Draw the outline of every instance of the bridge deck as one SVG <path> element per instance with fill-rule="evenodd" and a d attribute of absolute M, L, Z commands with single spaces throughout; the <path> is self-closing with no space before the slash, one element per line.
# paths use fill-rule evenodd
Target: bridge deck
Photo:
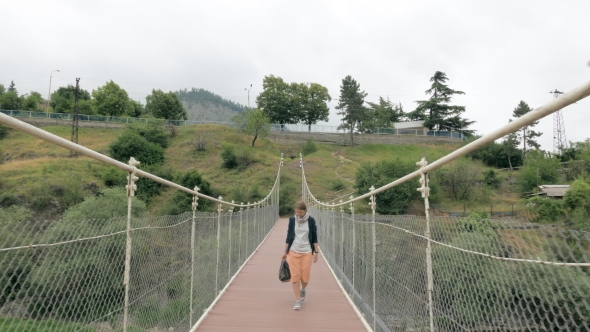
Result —
<path fill-rule="evenodd" d="M 317 263 L 313 265 L 307 296 L 300 311 L 293 310 L 294 298 L 290 284 L 278 282 L 278 272 L 281 250 L 284 248 L 288 219 L 280 219 L 258 251 L 245 266 L 213 309 L 196 331 L 366 331 L 363 325 L 346 299 L 321 255 Z"/>

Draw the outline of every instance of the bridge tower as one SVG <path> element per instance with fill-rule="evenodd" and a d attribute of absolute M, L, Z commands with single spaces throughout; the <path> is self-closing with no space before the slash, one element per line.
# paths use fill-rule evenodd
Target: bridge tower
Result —
<path fill-rule="evenodd" d="M 554 113 L 553 120 L 553 154 L 561 154 L 563 150 L 567 148 L 567 142 L 564 123 L 563 118 L 562 111 L 561 109 Z M 550 92 L 556 99 L 560 94 L 564 93 L 556 89 Z"/>

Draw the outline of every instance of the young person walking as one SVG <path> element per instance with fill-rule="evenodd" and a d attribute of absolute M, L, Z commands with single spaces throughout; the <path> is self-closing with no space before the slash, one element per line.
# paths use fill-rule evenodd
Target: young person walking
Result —
<path fill-rule="evenodd" d="M 290 218 L 288 228 L 285 248 L 282 256 L 282 260 L 287 260 L 290 269 L 292 286 L 296 301 L 293 310 L 300 310 L 306 295 L 306 288 L 309 283 L 312 263 L 316 263 L 318 259 L 319 249 L 317 238 L 317 229 L 315 219 L 308 214 L 306 204 L 300 201 L 295 204 L 295 216 Z"/>

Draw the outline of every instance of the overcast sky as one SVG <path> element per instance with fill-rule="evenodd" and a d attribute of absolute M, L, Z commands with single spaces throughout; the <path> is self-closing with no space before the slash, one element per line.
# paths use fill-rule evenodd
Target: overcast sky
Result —
<path fill-rule="evenodd" d="M 437 71 L 445 72 L 449 78 L 448 85 L 467 94 L 453 99 L 454 104 L 466 106 L 465 117 L 477 121 L 472 127 L 480 134 L 485 134 L 506 123 L 521 99 L 535 108 L 551 100 L 550 91 L 557 89 L 566 92 L 590 79 L 590 0 L 544 1 L 504 0 L 482 1 L 465 0 L 449 1 L 285 1 L 213 0 L 157 1 L 1 0 L 0 5 L 3 25 L 0 42 L 0 82 L 6 86 L 14 79 L 19 93 L 38 91 L 47 97 L 50 72 L 55 70 L 51 89 L 74 83 L 77 76 L 81 78 L 81 87 L 90 91 L 112 79 L 128 92 L 131 98 L 145 102 L 145 97 L 154 88 L 166 91 L 192 87 L 203 88 L 245 105 L 249 102 L 245 88 L 253 84 L 250 94 L 250 104 L 255 107 L 255 96 L 261 92 L 263 76 L 272 74 L 290 82 L 316 82 L 327 87 L 333 99 L 337 99 L 342 78 L 350 74 L 368 94 L 367 101 L 376 101 L 380 95 L 402 104 L 406 112 L 415 109 L 414 101 L 426 98 L 424 91 L 430 87 L 429 78 Z M 590 98 L 564 109 L 564 120 L 568 141 L 578 141 L 590 137 Z M 540 140 L 543 149 L 552 150 L 552 116 L 540 121 L 538 129 L 544 133 Z M 332 101 L 329 124 L 339 124 Z"/>

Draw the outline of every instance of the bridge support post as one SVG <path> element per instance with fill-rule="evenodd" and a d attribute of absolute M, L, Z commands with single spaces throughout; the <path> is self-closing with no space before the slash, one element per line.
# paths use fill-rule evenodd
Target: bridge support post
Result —
<path fill-rule="evenodd" d="M 341 271 L 343 275 L 345 270 L 344 263 L 344 245 L 345 241 L 344 236 L 344 210 L 343 205 L 340 205 L 341 218 L 340 222 L 341 232 L 341 241 L 339 245 L 340 247 L 341 268 Z M 341 198 L 339 202 L 340 204 L 343 202 Z"/>
<path fill-rule="evenodd" d="M 220 202 L 218 205 L 218 209 L 217 236 L 217 243 L 216 266 L 215 287 L 215 295 L 218 296 L 219 294 L 218 282 L 219 276 L 219 272 L 220 250 L 220 232 L 222 211 L 222 205 Z M 222 200 L 223 199 L 220 195 L 217 199 Z"/>
<path fill-rule="evenodd" d="M 375 217 L 376 203 L 376 199 L 375 195 L 371 195 L 369 204 L 372 210 L 372 222 L 371 226 L 372 236 L 372 281 L 373 303 L 373 331 L 376 331 L 376 310 L 377 312 L 376 303 L 376 221 Z M 371 186 L 370 190 L 371 192 L 375 190 L 375 186 Z"/>
<path fill-rule="evenodd" d="M 239 234 L 238 255 L 238 260 L 240 266 L 242 264 L 241 257 L 241 251 L 242 233 L 242 217 L 243 207 L 240 207 L 239 215 L 240 219 Z M 240 205 L 242 205 L 245 203 L 241 202 L 240 201 Z"/>
<path fill-rule="evenodd" d="M 232 218 L 234 207 L 233 205 L 229 208 L 229 224 L 228 241 L 229 239 L 228 248 L 228 280 L 232 279 L 231 278 L 231 261 L 232 241 Z M 234 200 L 232 200 L 232 204 L 235 204 Z"/>
<path fill-rule="evenodd" d="M 423 172 L 424 166 L 425 168 L 428 163 L 424 157 L 421 161 L 416 163 L 419 166 L 421 166 L 420 173 L 420 181 L 421 187 L 417 189 L 421 194 L 424 199 L 426 224 L 425 236 L 427 239 L 426 258 L 427 268 L 427 285 L 428 299 L 430 331 L 434 332 L 433 313 L 433 269 L 432 262 L 431 239 L 431 235 L 429 213 L 429 185 L 428 174 Z"/>
<path fill-rule="evenodd" d="M 194 280 L 195 251 L 195 240 L 196 230 L 195 232 L 196 224 L 196 211 L 198 204 L 198 196 L 193 194 L 192 209 L 192 214 L 191 237 L 191 274 L 190 297 L 190 318 L 189 325 L 192 326 L 193 322 L 193 316 L 194 312 L 193 305 Z M 200 189 L 196 185 L 193 190 L 197 193 Z"/>
<path fill-rule="evenodd" d="M 126 190 L 128 199 L 127 216 L 126 245 L 125 263 L 124 280 L 125 291 L 124 302 L 124 311 L 123 332 L 127 332 L 128 319 L 129 313 L 129 300 L 130 278 L 131 250 L 132 246 L 131 229 L 132 201 L 134 194 L 137 189 L 135 183 L 139 178 L 135 176 L 136 170 L 136 166 L 140 164 L 140 162 L 131 157 L 128 164 L 134 168 L 127 177 L 127 181 Z"/>
<path fill-rule="evenodd" d="M 350 204 L 351 215 L 352 227 L 352 233 L 353 231 L 352 238 L 352 285 L 353 291 L 351 292 L 352 294 L 352 298 L 354 304 L 355 298 L 356 291 L 355 280 L 355 272 L 356 266 L 355 268 L 356 260 L 355 258 L 356 254 L 356 229 L 354 217 L 354 204 L 352 201 Z M 352 194 L 349 199 L 351 200 L 354 198 Z"/>

